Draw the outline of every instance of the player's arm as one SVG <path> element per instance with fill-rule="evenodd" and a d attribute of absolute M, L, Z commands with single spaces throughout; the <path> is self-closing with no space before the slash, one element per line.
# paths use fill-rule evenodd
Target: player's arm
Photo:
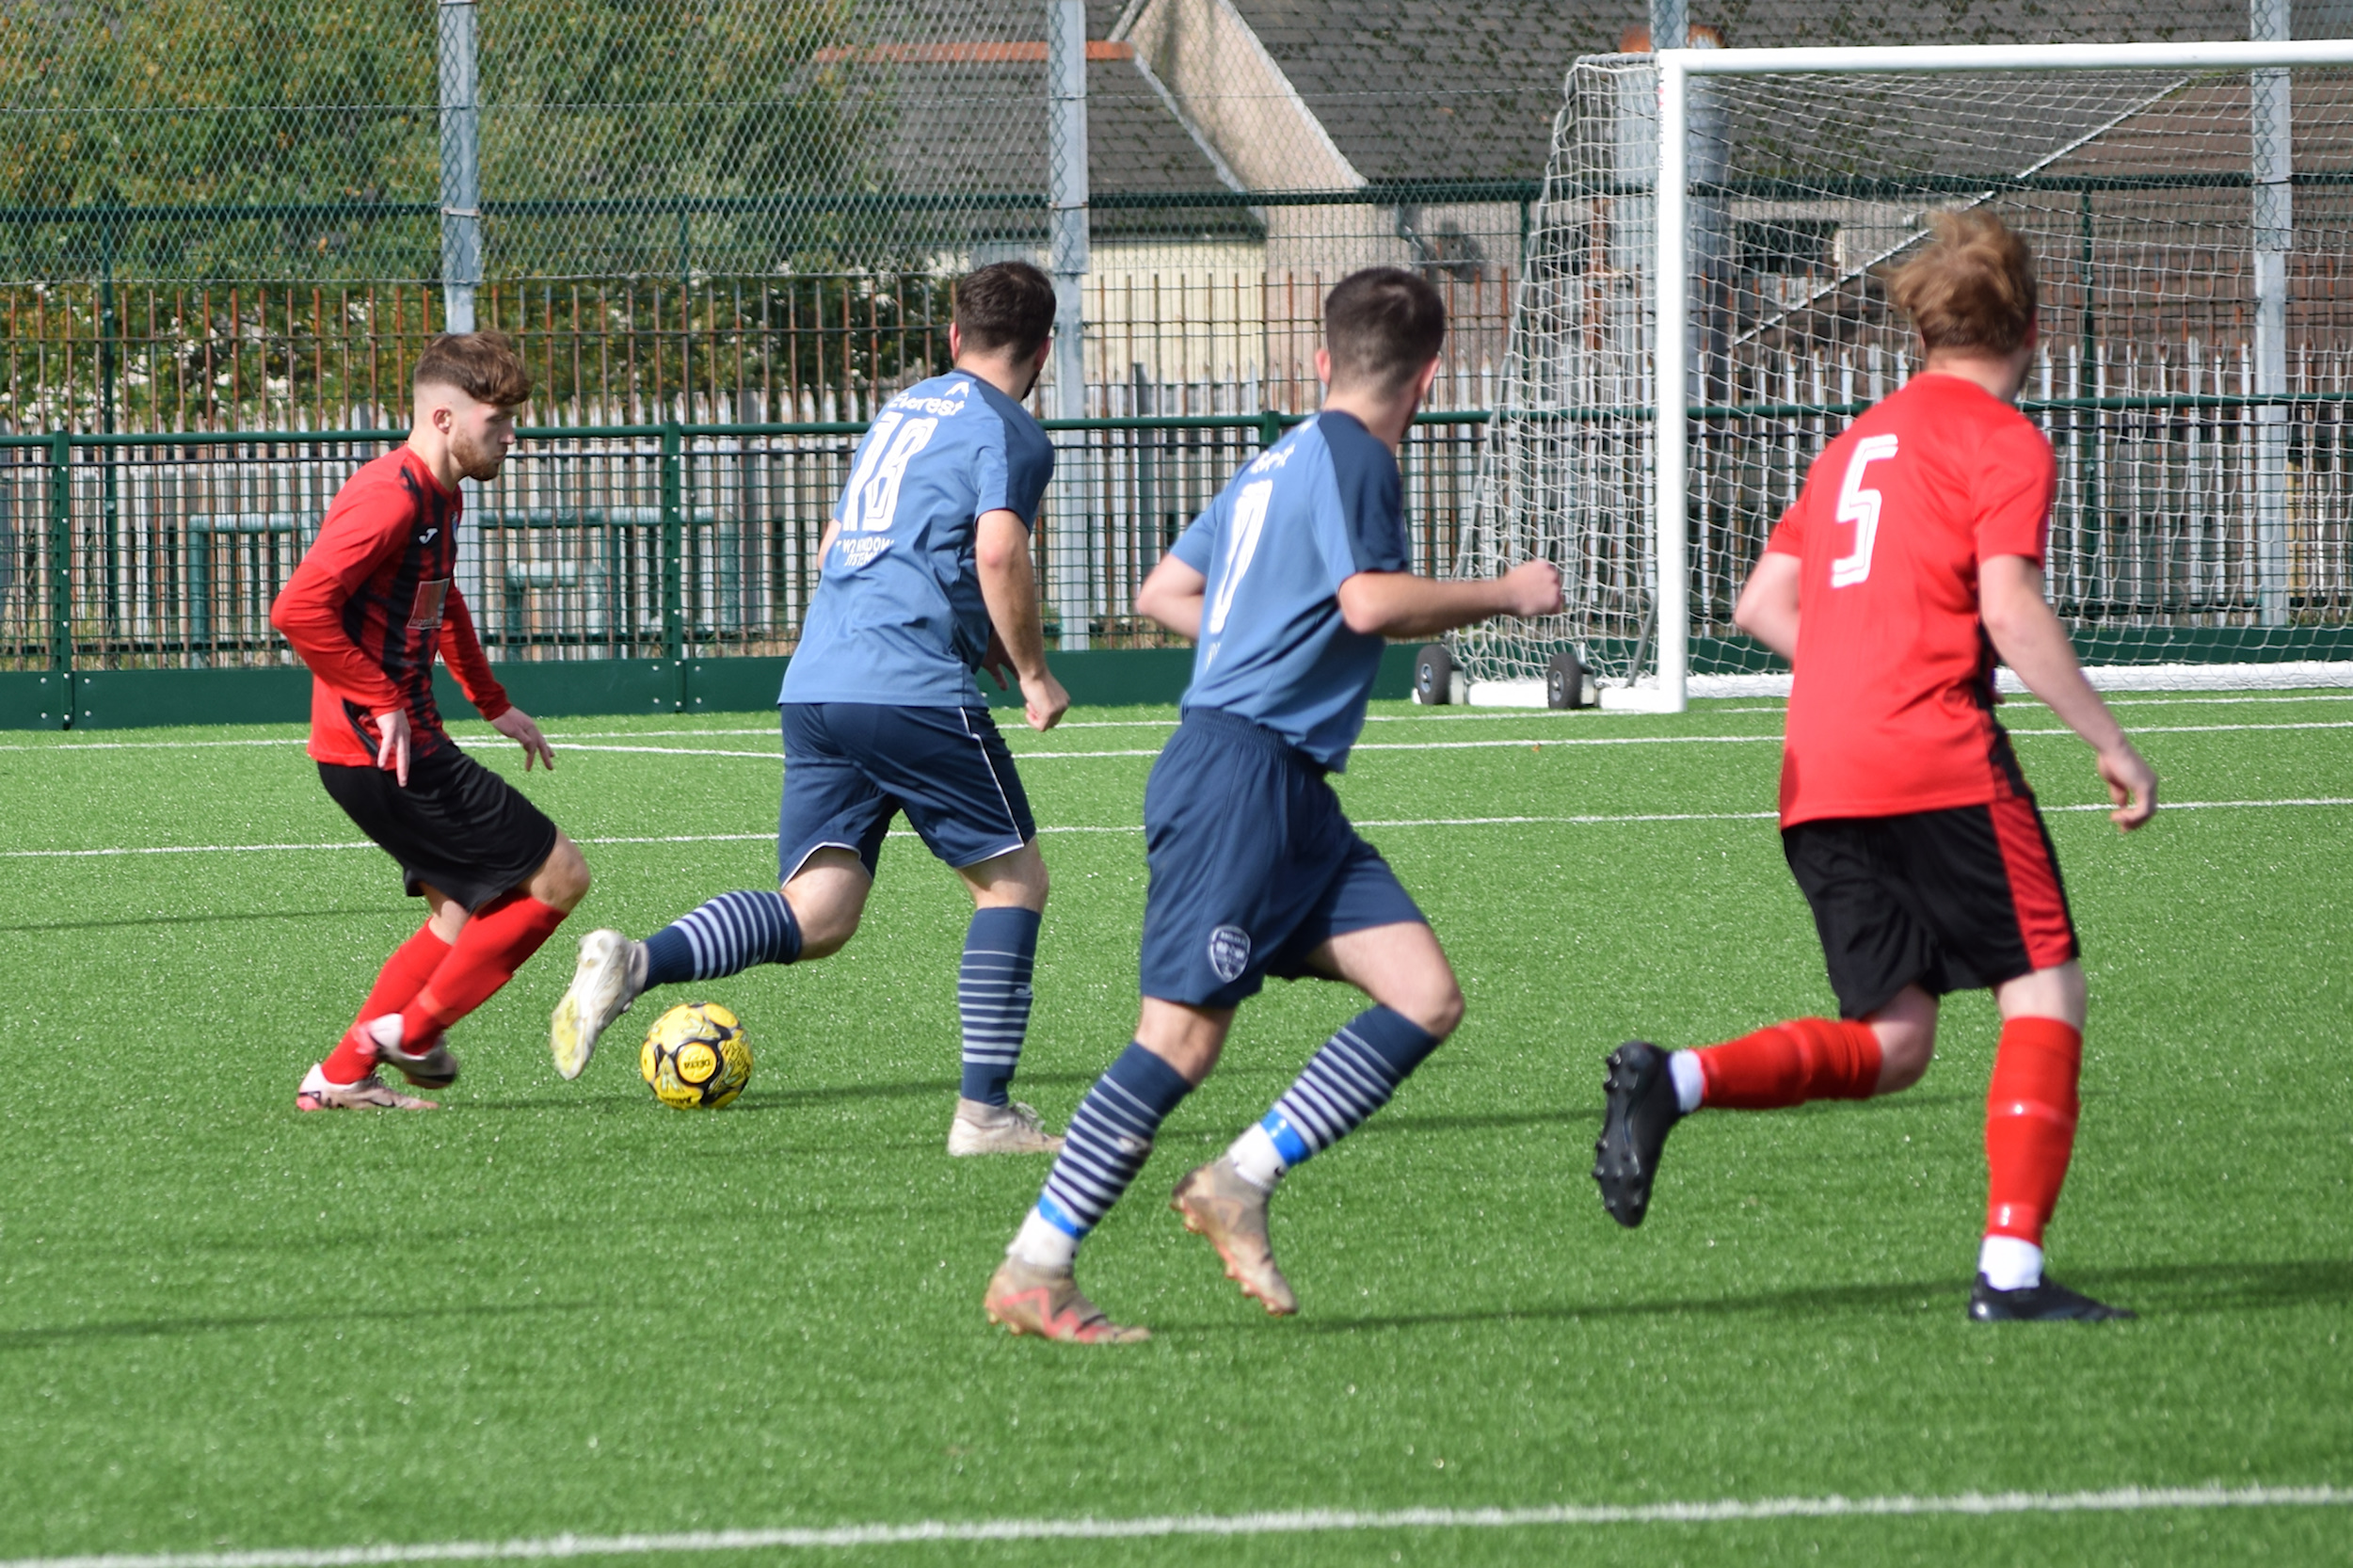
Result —
<path fill-rule="evenodd" d="M 2148 822 L 2155 809 L 2156 776 L 2128 739 L 2101 696 L 2083 675 L 2068 633 L 2045 599 L 2041 568 L 2033 560 L 2016 555 L 1995 555 L 1978 564 L 1980 616 L 1995 649 L 2025 685 L 2097 753 L 2097 768 L 2117 808 L 2110 819 L 2127 832 Z"/>
<path fill-rule="evenodd" d="M 1359 570 L 1341 581 L 1337 595 L 1344 622 L 1355 632 L 1397 639 L 1425 637 L 1496 616 L 1537 616 L 1560 612 L 1564 602 L 1558 569 L 1549 561 L 1530 560 L 1494 579 L 1436 580 L 1403 571 Z"/>
<path fill-rule="evenodd" d="M 1140 588 L 1134 604 L 1137 612 L 1187 640 L 1197 641 L 1205 603 L 1206 574 L 1173 552 L 1164 555 Z"/>
<path fill-rule="evenodd" d="M 448 589 L 444 608 L 444 640 L 440 653 L 469 700 L 494 729 L 521 744 L 528 772 L 536 761 L 543 761 L 552 771 L 554 761 L 552 749 L 532 717 L 514 706 L 489 666 L 462 595 L 454 584 Z"/>
<path fill-rule="evenodd" d="M 1031 531 L 1016 512 L 1000 507 L 983 514 L 977 523 L 974 548 L 977 573 L 995 639 L 1015 670 L 1023 695 L 1027 722 L 1036 730 L 1051 729 L 1070 705 L 1068 696 L 1048 668 L 1030 552 Z"/>
<path fill-rule="evenodd" d="M 349 598 L 387 556 L 402 548 L 409 520 L 405 509 L 394 504 L 370 509 L 363 504 L 329 520 L 271 607 L 271 624 L 284 635 L 307 666 L 336 693 L 363 704 L 376 718 L 379 737 L 378 766 L 394 772 L 405 787 L 409 759 L 409 730 L 404 697 L 377 663 L 349 638 L 343 624 L 343 610 Z"/>
<path fill-rule="evenodd" d="M 1735 607 L 1734 624 L 1786 660 L 1795 663 L 1800 621 L 1800 587 L 1802 563 L 1799 556 L 1770 549 L 1760 557 Z"/>

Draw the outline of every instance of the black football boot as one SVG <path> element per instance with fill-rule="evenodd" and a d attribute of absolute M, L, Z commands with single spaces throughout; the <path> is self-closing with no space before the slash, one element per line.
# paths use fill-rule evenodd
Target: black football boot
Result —
<path fill-rule="evenodd" d="M 1645 1041 L 1628 1041 L 1607 1058 L 1605 1125 L 1595 1148 L 1597 1158 L 1593 1172 L 1606 1210 L 1624 1227 L 1634 1228 L 1643 1222 L 1666 1136 L 1682 1115 L 1669 1067 L 1669 1053 Z"/>

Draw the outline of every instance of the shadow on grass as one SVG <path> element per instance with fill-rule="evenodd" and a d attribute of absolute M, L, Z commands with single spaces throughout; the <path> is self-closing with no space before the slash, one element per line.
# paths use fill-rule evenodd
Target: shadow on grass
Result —
<path fill-rule="evenodd" d="M 127 919 L 56 921 L 0 926 L 0 934 L 49 932 L 219 923 L 340 918 L 401 913 L 400 906 L 381 905 L 344 908 L 260 911 L 221 914 L 160 916 Z"/>
<path fill-rule="evenodd" d="M 877 1084 L 849 1084 L 747 1091 L 743 1097 L 725 1109 L 728 1114 L 790 1111 L 865 1101 L 942 1096 L 952 1099 L 960 1086 L 958 1079 L 944 1079 Z M 489 1111 L 606 1109 L 632 1112 L 641 1108 L 637 1100 L 553 1095 L 466 1103 L 465 1109 Z M 1092 1084 L 1096 1073 L 1025 1073 L 1014 1087 L 1016 1096 L 1024 1085 Z"/>
<path fill-rule="evenodd" d="M 0 1331 L 0 1352 L 101 1340 L 170 1336 L 318 1323 L 347 1324 L 355 1320 L 353 1310 L 158 1319 Z M 425 1318 L 478 1319 L 596 1310 L 610 1304 L 581 1302 L 538 1302 L 502 1305 L 445 1306 L 402 1311 L 397 1316 L 405 1320 Z"/>
<path fill-rule="evenodd" d="M 1558 1304 L 1473 1312 L 1303 1319 L 1297 1332 L 1325 1334 L 1488 1323 L 1566 1321 L 1681 1315 L 1811 1318 L 1855 1312 L 1949 1312 L 1959 1320 L 1971 1282 L 1956 1277 L 1930 1281 L 1845 1285 L 1720 1297 Z M 2353 1260 L 2317 1259 L 2270 1262 L 2192 1264 L 2068 1272 L 2066 1281 L 2138 1311 L 2143 1320 L 2179 1319 L 2235 1310 L 2282 1309 L 2313 1304 L 2338 1304 L 2353 1297 Z M 1184 1332 L 1236 1332 L 1243 1324 L 1182 1324 Z"/>

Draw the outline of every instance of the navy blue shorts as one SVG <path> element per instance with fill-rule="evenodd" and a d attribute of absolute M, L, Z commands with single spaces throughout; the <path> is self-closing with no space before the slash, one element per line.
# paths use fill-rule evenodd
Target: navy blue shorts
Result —
<path fill-rule="evenodd" d="M 1270 730 L 1218 709 L 1191 709 L 1153 766 L 1144 802 L 1149 882 L 1142 941 L 1141 987 L 1144 996 L 1201 1007 L 1227 1008 L 1258 992 L 1267 974 L 1288 980 L 1302 977 L 1309 954 L 1337 935 L 1426 919 L 1378 851 L 1353 831 L 1321 767 Z"/>
<path fill-rule="evenodd" d="M 985 710 L 844 703 L 782 704 L 781 722 L 786 765 L 778 829 L 780 881 L 789 881 L 817 848 L 837 847 L 856 851 L 871 875 L 892 820 L 901 810 L 933 853 L 952 867 L 966 868 L 1018 849 L 1035 836 L 1035 824 L 1010 754 Z"/>

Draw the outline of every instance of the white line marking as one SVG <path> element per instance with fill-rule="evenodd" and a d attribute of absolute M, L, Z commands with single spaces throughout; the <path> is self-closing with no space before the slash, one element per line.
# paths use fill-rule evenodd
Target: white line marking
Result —
<path fill-rule="evenodd" d="M 1415 1508 L 1381 1511 L 1309 1510 L 1110 1518 L 1013 1518 L 653 1533 L 222 1551 L 34 1558 L 0 1561 L 0 1568 L 351 1568 L 408 1562 L 536 1560 L 767 1549 L 817 1549 L 938 1543 L 1255 1536 L 1423 1529 L 1481 1529 L 1898 1517 L 2113 1513 L 2225 1509 L 2342 1507 L 2353 1504 L 2353 1487 L 2322 1486 L 2128 1488 L 2070 1493 L 1968 1493 L 1946 1496 L 1819 1496 L 1623 1505 L 1556 1505 L 1516 1508 Z"/>
<path fill-rule="evenodd" d="M 1438 819 L 1366 819 L 1353 824 L 1364 828 L 1455 827 L 1496 825 L 1600 825 L 1659 823 L 1773 821 L 1777 811 L 1552 815 L 1521 815 Z M 367 841 L 0 850 L 0 858 L 76 858 L 146 856 L 362 850 L 376 847 Z M 2281 799 L 2161 802 L 2160 814 L 2211 810 L 2353 807 L 2353 797 L 2300 797 Z M 620 836 L 580 838 L 575 842 L 591 846 L 774 841 L 772 831 L 696 835 Z M 1040 835 L 1139 834 L 1141 824 L 1041 825 Z M 2105 802 L 2041 806 L 2047 814 L 2105 812 L 2116 808 Z M 915 838 L 913 831 L 898 828 L 889 837 Z"/>

